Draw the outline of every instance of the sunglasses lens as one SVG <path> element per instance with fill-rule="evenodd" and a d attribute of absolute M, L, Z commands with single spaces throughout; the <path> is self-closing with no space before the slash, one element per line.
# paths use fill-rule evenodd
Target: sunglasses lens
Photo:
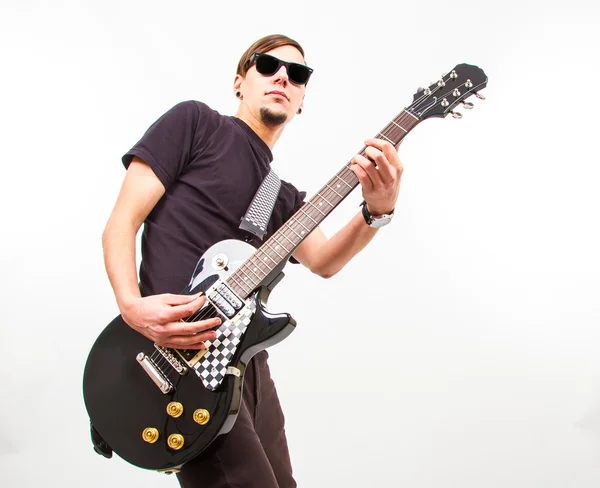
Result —
<path fill-rule="evenodd" d="M 260 74 L 267 75 L 271 75 L 275 73 L 278 69 L 280 65 L 278 59 L 272 56 L 263 54 L 258 56 L 256 60 L 256 69 Z"/>
<path fill-rule="evenodd" d="M 293 63 L 289 65 L 289 69 L 288 74 L 290 81 L 297 84 L 302 84 L 300 85 L 306 84 L 310 76 L 310 71 L 307 67 L 300 64 Z"/>
<path fill-rule="evenodd" d="M 277 72 L 281 66 L 281 61 L 277 58 L 267 54 L 258 54 L 256 57 L 256 69 L 260 74 L 269 76 Z M 297 63 L 289 63 L 287 67 L 288 74 L 290 81 L 296 84 L 303 85 L 307 83 L 311 74 L 311 70 L 307 66 Z"/>

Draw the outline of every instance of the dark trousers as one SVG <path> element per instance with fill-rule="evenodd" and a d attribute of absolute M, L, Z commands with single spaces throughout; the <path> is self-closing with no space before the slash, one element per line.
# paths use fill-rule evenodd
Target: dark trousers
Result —
<path fill-rule="evenodd" d="M 219 437 L 205 452 L 184 465 L 177 477 L 182 488 L 293 488 L 297 486 L 292 474 L 292 470 L 284 427 L 284 417 L 267 361 L 268 355 L 266 351 L 262 351 L 252 358 L 247 367 L 244 380 L 242 408 L 232 429 L 228 434 Z"/>

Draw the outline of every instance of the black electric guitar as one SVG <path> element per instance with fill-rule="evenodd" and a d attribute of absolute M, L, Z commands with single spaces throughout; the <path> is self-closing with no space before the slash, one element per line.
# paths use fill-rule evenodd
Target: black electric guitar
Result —
<path fill-rule="evenodd" d="M 219 316 L 222 320 L 215 340 L 206 342 L 206 350 L 178 350 L 159 346 L 133 330 L 118 316 L 107 326 L 94 343 L 86 363 L 83 380 L 84 401 L 98 442 L 102 442 L 128 462 L 142 468 L 168 472 L 173 472 L 202 452 L 218 436 L 230 431 L 238 415 L 246 365 L 255 354 L 283 340 L 294 330 L 296 323 L 289 314 L 270 314 L 266 309 L 267 296 L 283 276 L 282 269 L 295 249 L 359 183 L 348 163 L 338 172 L 276 232 L 258 250 L 243 241 L 225 240 L 210 247 L 200 259 L 183 294 L 202 292 L 208 297 L 205 306 L 186 320 L 192 321 Z M 434 84 L 416 92 L 413 102 L 375 136 L 396 145 L 420 122 L 430 117 L 462 116 L 453 109 L 461 103 L 468 110 L 474 106 L 465 100 L 474 94 L 483 99 L 478 92 L 488 84 L 486 74 L 476 66 L 460 64 Z"/>

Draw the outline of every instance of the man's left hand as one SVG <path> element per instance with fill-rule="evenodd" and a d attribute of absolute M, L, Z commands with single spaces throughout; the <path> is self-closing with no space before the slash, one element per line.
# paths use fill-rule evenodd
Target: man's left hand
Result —
<path fill-rule="evenodd" d="M 390 142 L 374 138 L 365 140 L 365 153 L 367 157 L 356 155 L 351 162 L 351 169 L 356 175 L 362 187 L 362 193 L 370 214 L 376 216 L 390 213 L 395 206 L 398 196 L 401 177 L 403 170 L 403 166 L 398 155 L 397 150 Z"/>

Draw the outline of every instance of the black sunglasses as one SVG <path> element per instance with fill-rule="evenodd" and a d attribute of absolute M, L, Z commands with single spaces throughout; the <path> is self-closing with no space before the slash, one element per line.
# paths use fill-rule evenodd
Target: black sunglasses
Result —
<path fill-rule="evenodd" d="M 257 72 L 266 76 L 275 74 L 279 70 L 282 65 L 286 68 L 289 80 L 293 83 L 299 85 L 306 85 L 313 71 L 314 70 L 305 65 L 297 63 L 283 61 L 271 55 L 263 53 L 253 53 L 247 64 L 246 71 L 255 63 Z"/>

